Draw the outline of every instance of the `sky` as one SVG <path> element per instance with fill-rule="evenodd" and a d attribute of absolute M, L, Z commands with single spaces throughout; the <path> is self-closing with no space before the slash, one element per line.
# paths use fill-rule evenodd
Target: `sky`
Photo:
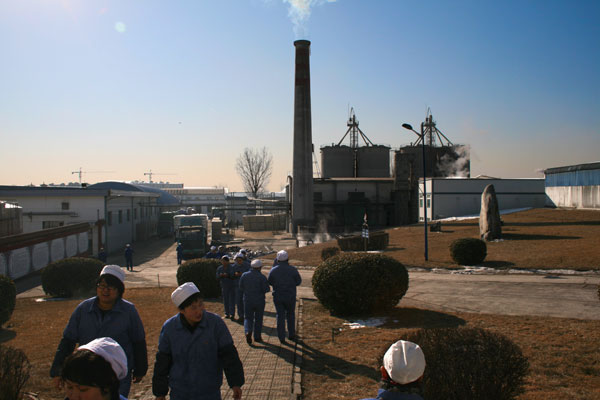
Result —
<path fill-rule="evenodd" d="M 108 180 L 148 180 L 151 170 L 153 180 L 196 186 L 222 186 L 238 192 L 244 188 L 235 170 L 235 160 L 245 149 L 267 147 L 273 155 L 273 172 L 267 190 L 281 191 L 292 168 L 295 39 L 311 40 L 312 138 L 318 160 L 320 146 L 338 143 L 346 132 L 350 107 L 354 109 L 360 128 L 372 142 L 398 148 L 416 140 L 416 135 L 400 127 L 404 122 L 418 127 L 430 109 L 438 128 L 454 143 L 471 147 L 471 177 L 482 174 L 502 178 L 541 178 L 544 168 L 600 161 L 600 3 L 596 0 L 336 0 L 0 0 L 0 185 L 21 185 L 77 181 L 80 167 L 83 181 L 91 183 Z"/>

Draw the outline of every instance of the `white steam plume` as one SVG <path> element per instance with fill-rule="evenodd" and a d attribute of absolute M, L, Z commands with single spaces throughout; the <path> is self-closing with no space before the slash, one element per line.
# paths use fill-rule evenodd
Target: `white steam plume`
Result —
<path fill-rule="evenodd" d="M 306 24 L 311 14 L 311 9 L 312 7 L 326 3 L 332 3 L 338 0 L 281 0 L 289 5 L 288 14 L 294 26 L 294 31 L 296 38 L 306 38 L 308 31 Z"/>

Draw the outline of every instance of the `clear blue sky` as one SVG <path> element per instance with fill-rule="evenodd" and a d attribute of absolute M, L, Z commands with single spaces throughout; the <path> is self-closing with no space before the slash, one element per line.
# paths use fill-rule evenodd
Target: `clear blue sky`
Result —
<path fill-rule="evenodd" d="M 543 177 L 535 170 L 600 160 L 600 2 L 596 0 L 434 1 L 372 0 L 303 1 L 261 0 L 12 0 L 0 2 L 0 184 L 58 183 L 78 180 L 71 172 L 83 168 L 85 181 L 148 179 L 144 172 L 155 171 L 153 179 L 184 183 L 189 186 L 225 186 L 233 190 L 243 189 L 233 165 L 245 147 L 268 147 L 274 155 L 274 170 L 269 189 L 279 191 L 292 167 L 294 39 L 311 39 L 312 119 L 314 148 L 340 141 L 345 132 L 349 106 L 354 107 L 361 128 L 373 142 L 399 147 L 415 140 L 414 135 L 400 127 L 404 121 L 418 127 L 430 106 L 439 129 L 455 143 L 470 144 L 472 176 L 483 174 L 501 177 Z M 292 4 L 309 8 L 310 14 L 291 14 Z M 304 19 L 293 24 L 293 16 L 304 15 Z"/>

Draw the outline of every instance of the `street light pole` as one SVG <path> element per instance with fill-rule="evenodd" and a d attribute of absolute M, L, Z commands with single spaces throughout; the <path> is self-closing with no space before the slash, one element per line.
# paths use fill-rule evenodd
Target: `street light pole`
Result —
<path fill-rule="evenodd" d="M 426 173 L 426 164 L 425 153 L 426 155 L 425 146 L 425 136 L 423 130 L 423 124 L 421 124 L 421 133 L 416 132 L 410 124 L 404 123 L 402 127 L 413 132 L 418 135 L 422 142 L 422 148 L 423 170 L 423 194 L 424 216 L 424 255 L 425 261 L 428 261 L 428 247 L 427 224 L 427 206 Z"/>

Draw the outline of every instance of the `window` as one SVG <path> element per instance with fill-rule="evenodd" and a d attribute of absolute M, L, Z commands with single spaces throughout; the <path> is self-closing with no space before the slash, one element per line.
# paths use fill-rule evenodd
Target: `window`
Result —
<path fill-rule="evenodd" d="M 110 226 L 112 225 L 112 211 L 109 211 L 107 215 L 107 225 Z"/>
<path fill-rule="evenodd" d="M 137 216 L 138 213 L 137 212 L 138 209 L 136 208 L 134 208 L 134 220 L 137 220 L 138 217 Z"/>
<path fill-rule="evenodd" d="M 62 221 L 43 221 L 42 224 L 42 229 L 47 229 L 54 228 L 62 226 L 64 226 L 64 222 Z"/>
<path fill-rule="evenodd" d="M 123 215 L 122 210 L 119 210 L 118 213 L 118 222 L 120 225 L 123 221 Z"/>
<path fill-rule="evenodd" d="M 423 198 L 420 198 L 419 203 L 419 207 L 421 207 L 422 209 L 423 205 Z"/>
<path fill-rule="evenodd" d="M 131 215 L 131 211 L 128 209 L 127 208 L 126 219 L 128 223 L 130 220 Z"/>
<path fill-rule="evenodd" d="M 69 210 L 69 202 L 62 202 L 61 205 L 61 209 L 64 210 Z"/>
<path fill-rule="evenodd" d="M 428 198 L 427 201 L 427 208 L 431 208 L 431 199 Z"/>

